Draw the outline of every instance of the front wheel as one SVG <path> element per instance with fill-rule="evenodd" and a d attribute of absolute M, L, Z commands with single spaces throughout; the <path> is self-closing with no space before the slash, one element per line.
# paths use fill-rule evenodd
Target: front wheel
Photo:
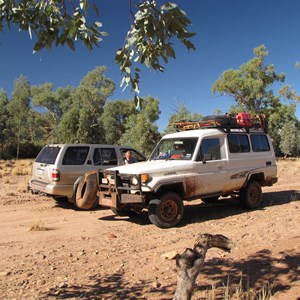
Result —
<path fill-rule="evenodd" d="M 181 198 L 177 193 L 169 192 L 164 194 L 158 199 L 154 199 L 149 202 L 148 215 L 149 219 L 151 223 L 161 228 L 170 228 L 178 224 L 182 219 L 184 211 L 184 207 L 183 202 Z"/>
<path fill-rule="evenodd" d="M 261 186 L 258 181 L 254 180 L 248 183 L 247 186 L 240 190 L 240 201 L 242 206 L 250 209 L 258 207 L 261 203 L 262 197 L 262 191 Z"/>

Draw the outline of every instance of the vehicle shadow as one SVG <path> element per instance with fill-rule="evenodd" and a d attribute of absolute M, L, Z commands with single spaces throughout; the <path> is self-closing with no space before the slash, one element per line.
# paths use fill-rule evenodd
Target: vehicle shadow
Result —
<path fill-rule="evenodd" d="M 143 212 L 138 214 L 135 214 L 131 216 L 120 216 L 116 215 L 110 210 L 109 209 L 108 215 L 98 218 L 98 220 L 114 221 L 118 221 L 123 220 L 121 221 L 126 221 L 137 224 L 142 226 L 147 225 L 151 225 L 151 223 L 148 217 L 148 216 L 147 212 Z M 109 213 L 110 211 L 111 213 L 111 214 Z"/>
<path fill-rule="evenodd" d="M 248 213 L 255 210 L 264 210 L 271 206 L 284 205 L 289 203 L 293 201 L 300 201 L 300 192 L 293 190 L 284 191 L 272 192 L 263 193 L 262 202 L 258 208 L 254 209 L 246 209 L 241 206 L 237 197 L 236 199 L 230 197 L 228 198 L 222 198 L 214 203 L 202 203 L 194 205 L 191 203 L 185 207 L 185 211 L 183 220 L 179 225 L 180 227 L 188 225 L 188 224 L 205 222 L 205 221 L 222 219 L 227 217 L 232 216 Z"/>
<path fill-rule="evenodd" d="M 253 210 L 242 208 L 237 197 L 237 199 L 229 197 L 227 198 L 222 198 L 214 203 L 206 203 L 197 201 L 197 204 L 193 204 L 193 200 L 185 205 L 185 210 L 183 220 L 176 227 L 183 227 L 195 223 L 200 223 L 212 220 L 222 219 L 227 217 L 251 212 Z M 288 191 L 268 192 L 263 194 L 262 205 L 255 210 L 264 210 L 271 206 L 284 205 L 294 201 L 300 201 L 300 191 L 289 190 Z M 107 215 L 100 217 L 99 220 L 114 221 L 122 220 L 142 225 L 150 225 L 151 223 L 148 218 L 147 212 L 129 217 L 121 217 L 115 215 L 109 210 Z"/>
<path fill-rule="evenodd" d="M 54 207 L 62 208 L 64 209 L 68 209 L 76 211 L 85 211 L 87 212 L 96 211 L 110 209 L 102 206 L 96 206 L 95 208 L 87 210 L 78 208 L 75 204 L 68 201 L 57 201 L 54 203 Z"/>

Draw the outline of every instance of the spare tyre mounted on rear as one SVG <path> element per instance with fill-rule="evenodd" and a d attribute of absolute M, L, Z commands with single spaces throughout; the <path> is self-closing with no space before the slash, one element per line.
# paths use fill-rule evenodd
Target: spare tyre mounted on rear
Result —
<path fill-rule="evenodd" d="M 74 202 L 76 206 L 77 207 L 81 209 L 88 210 L 94 208 L 98 205 L 98 200 L 97 193 L 98 191 L 97 174 L 95 171 L 90 171 L 92 172 L 87 172 L 81 179 L 78 184 L 77 188 L 75 192 L 75 197 Z"/>

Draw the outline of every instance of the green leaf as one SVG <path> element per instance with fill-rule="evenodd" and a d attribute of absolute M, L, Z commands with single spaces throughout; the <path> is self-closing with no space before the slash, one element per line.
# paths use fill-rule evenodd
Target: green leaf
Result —
<path fill-rule="evenodd" d="M 95 4 L 94 2 L 93 4 L 93 8 L 96 13 L 96 16 L 99 17 L 100 13 L 98 8 Z"/>
<path fill-rule="evenodd" d="M 68 45 L 70 49 L 74 51 L 75 50 L 74 41 L 73 40 L 68 38 L 67 40 L 66 40 Z"/>

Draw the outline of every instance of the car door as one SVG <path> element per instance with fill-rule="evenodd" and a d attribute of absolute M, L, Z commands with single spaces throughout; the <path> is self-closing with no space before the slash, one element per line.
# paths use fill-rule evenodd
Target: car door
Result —
<path fill-rule="evenodd" d="M 83 175 L 90 170 L 90 166 L 86 164 L 87 157 L 90 151 L 90 145 L 72 145 L 70 146 L 65 146 L 64 149 L 65 151 L 63 155 L 62 161 L 58 163 L 61 176 L 59 184 L 64 185 L 73 185 L 77 178 Z"/>
<path fill-rule="evenodd" d="M 93 165 L 95 170 L 101 169 L 101 170 L 117 166 L 119 164 L 117 155 L 116 150 L 114 147 L 110 147 L 105 146 L 101 147 L 97 147 L 94 149 L 93 158 Z"/>
<path fill-rule="evenodd" d="M 195 164 L 195 179 L 195 195 L 207 195 L 217 193 L 221 193 L 225 190 L 227 172 L 226 169 L 226 165 L 225 152 L 223 151 L 224 145 L 224 139 L 221 135 L 220 137 L 206 138 L 202 139 L 201 144 L 198 151 Z"/>

